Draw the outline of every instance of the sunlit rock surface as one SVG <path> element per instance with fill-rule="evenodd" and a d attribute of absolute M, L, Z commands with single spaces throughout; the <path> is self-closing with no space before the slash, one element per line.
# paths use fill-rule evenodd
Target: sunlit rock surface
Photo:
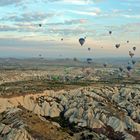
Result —
<path fill-rule="evenodd" d="M 25 124 L 21 121 L 14 118 L 10 117 L 11 114 L 15 114 L 18 111 L 23 110 L 18 106 L 21 106 L 27 110 L 31 111 L 33 114 L 37 114 L 38 116 L 48 118 L 52 118 L 52 122 L 56 120 L 53 118 L 60 118 L 64 120 L 70 126 L 72 126 L 79 130 L 84 129 L 91 130 L 91 132 L 96 132 L 98 136 L 102 139 L 105 137 L 111 139 L 111 135 L 110 137 L 108 133 L 112 131 L 112 137 L 122 137 L 123 139 L 130 140 L 136 139 L 136 137 L 140 136 L 140 86 L 130 87 L 108 87 L 110 86 L 99 87 L 89 86 L 91 87 L 80 88 L 72 90 L 67 91 L 61 90 L 57 92 L 52 90 L 47 90 L 43 93 L 37 94 L 30 94 L 23 96 L 19 96 L 8 98 L 0 98 L 0 110 L 1 114 L 7 110 L 6 117 L 7 121 L 11 121 L 12 122 L 9 126 L 4 123 L 0 123 L 0 132 L 1 138 L 4 134 L 4 138 L 8 140 L 13 136 L 14 140 L 19 139 L 33 139 L 30 134 L 25 128 Z M 16 129 L 11 126 L 15 125 L 15 124 L 19 126 L 19 129 Z M 57 123 L 62 126 L 59 121 Z M 77 138 L 74 135 L 73 138 Z M 78 136 L 77 139 L 81 139 Z"/>

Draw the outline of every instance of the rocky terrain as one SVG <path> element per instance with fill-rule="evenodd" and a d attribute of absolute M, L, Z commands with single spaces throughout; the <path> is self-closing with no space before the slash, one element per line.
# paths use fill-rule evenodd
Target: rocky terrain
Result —
<path fill-rule="evenodd" d="M 51 62 L 44 60 L 29 61 L 21 60 L 9 60 L 4 63 L 3 59 L 0 63 L 0 86 L 0 140 L 140 140 L 140 80 L 139 74 L 140 76 L 139 62 L 135 67 L 130 78 L 128 77 L 124 71 L 123 77 L 118 77 L 119 73 L 118 68 L 110 66 L 106 68 L 100 67 L 95 67 L 94 64 L 86 66 L 82 63 L 74 62 L 75 64 L 70 60 L 70 65 L 64 61 L 60 65 L 62 66 L 48 66 Z"/>
<path fill-rule="evenodd" d="M 21 139 L 57 139 L 74 139 L 78 140 L 83 139 L 105 139 L 116 140 L 120 139 L 131 140 L 139 139 L 140 135 L 140 88 L 139 84 L 134 86 L 120 87 L 114 87 L 108 86 L 102 87 L 92 86 L 88 87 L 84 87 L 72 90 L 61 90 L 59 91 L 47 90 L 42 93 L 38 94 L 31 94 L 24 96 L 20 96 L 8 98 L 0 98 L 0 117 L 1 121 L 0 126 L 0 135 L 2 139 L 10 139 L 14 140 Z M 53 129 L 50 129 L 49 129 L 52 124 Z"/>

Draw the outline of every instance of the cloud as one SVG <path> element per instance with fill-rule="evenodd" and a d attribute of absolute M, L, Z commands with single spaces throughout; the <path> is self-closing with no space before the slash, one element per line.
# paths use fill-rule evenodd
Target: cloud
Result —
<path fill-rule="evenodd" d="M 14 26 L 4 25 L 0 25 L 0 30 L 1 32 L 10 31 L 16 31 L 17 29 L 18 28 Z"/>
<path fill-rule="evenodd" d="M 140 22 L 135 22 L 137 23 L 130 23 L 119 25 L 114 26 L 116 25 L 113 26 L 105 26 L 106 29 L 111 30 L 113 31 L 113 35 L 116 36 L 119 34 L 122 36 L 120 37 L 126 38 L 130 38 L 129 35 L 130 37 L 131 35 L 131 40 L 135 38 L 136 41 L 136 38 L 139 38 L 139 35 L 138 35 L 140 32 L 140 27 L 139 29 L 140 25 Z"/>
<path fill-rule="evenodd" d="M 45 25 L 50 26 L 54 26 L 65 25 L 69 25 L 80 24 L 84 24 L 88 23 L 88 20 L 86 19 L 73 19 L 71 20 L 66 20 L 63 22 L 50 23 L 46 23 Z"/>
<path fill-rule="evenodd" d="M 101 14 L 101 9 L 99 8 L 92 8 L 92 9 L 81 11 L 83 10 L 79 11 L 81 10 L 67 10 L 67 12 L 68 12 L 81 15 L 90 16 L 97 16 Z"/>
<path fill-rule="evenodd" d="M 86 36 L 88 33 L 88 36 L 93 36 L 94 35 L 95 36 L 96 35 L 96 31 L 88 28 L 89 29 L 82 27 L 75 27 L 71 28 L 49 28 L 46 30 L 44 30 L 44 34 L 47 34 L 45 33 L 59 36 L 67 37 L 76 36 Z"/>
<path fill-rule="evenodd" d="M 41 1 L 45 3 L 49 3 L 47 2 L 52 3 L 57 3 L 55 2 L 59 3 L 64 4 L 81 5 L 84 5 L 97 3 L 105 0 L 0 0 L 0 7 L 4 6 L 8 6 L 13 5 L 20 6 L 24 8 L 26 8 L 24 7 L 28 8 L 28 4 L 32 4 L 34 3 L 38 4 L 36 3 L 40 4 Z"/>
<path fill-rule="evenodd" d="M 129 13 L 133 11 L 132 9 L 126 9 L 128 10 L 120 9 L 113 9 L 112 12 L 116 14 L 123 13 Z"/>
<path fill-rule="evenodd" d="M 88 30 L 84 28 L 80 27 L 77 27 L 80 25 L 86 23 L 84 22 L 88 22 L 84 19 L 72 19 L 74 20 L 70 20 L 63 22 L 65 23 L 54 23 L 46 24 L 42 25 L 45 26 L 41 28 L 37 25 L 39 24 L 27 23 L 17 23 L 13 25 L 0 25 L 0 31 L 3 32 L 19 32 L 17 33 L 22 35 L 20 36 L 25 36 L 21 34 L 24 33 L 28 33 L 30 35 L 34 33 L 36 35 L 35 39 L 32 35 L 31 37 L 27 36 L 26 38 L 28 39 L 32 39 L 36 40 L 38 37 L 38 40 L 42 40 L 44 37 L 42 38 L 43 35 L 47 36 L 48 34 L 49 38 L 56 36 L 54 37 L 59 36 L 71 36 L 75 35 L 84 34 L 87 32 L 91 33 L 91 30 Z M 76 28 L 75 26 L 69 27 L 64 27 L 66 28 L 61 27 L 61 26 L 65 25 L 63 26 L 68 25 L 76 25 Z"/>
<path fill-rule="evenodd" d="M 121 30 L 127 33 L 129 32 L 133 33 L 131 32 L 136 33 L 140 33 L 140 27 L 139 29 L 140 25 L 140 22 L 135 22 L 137 23 L 130 23 L 123 25 L 119 28 L 123 29 Z"/>
<path fill-rule="evenodd" d="M 121 3 L 123 5 L 131 7 L 133 6 L 134 7 L 138 7 L 136 8 L 140 7 L 139 2 L 140 4 L 140 0 L 122 0 Z"/>
<path fill-rule="evenodd" d="M 43 0 L 43 2 L 62 2 L 67 4 L 80 5 L 91 4 L 103 1 L 104 0 Z"/>
<path fill-rule="evenodd" d="M 122 0 L 122 2 L 128 2 L 126 3 L 131 2 L 129 3 L 133 2 L 131 3 L 140 2 L 140 0 Z"/>
<path fill-rule="evenodd" d="M 82 15 L 93 16 L 97 16 L 97 13 L 95 12 L 89 12 L 79 11 L 73 10 L 69 10 L 69 12 L 76 14 Z"/>
<path fill-rule="evenodd" d="M 46 34 L 46 28 L 47 30 L 47 34 L 48 32 L 52 34 L 53 32 L 53 34 L 57 32 L 57 29 L 60 30 L 64 27 L 59 28 L 61 27 L 59 26 L 63 26 L 67 25 L 65 26 L 71 25 L 75 25 L 77 26 L 85 24 L 85 26 L 88 21 L 87 19 L 73 19 L 71 20 L 66 20 L 63 22 L 58 22 L 46 23 L 42 24 L 42 28 L 40 28 L 38 24 L 30 22 L 22 22 L 24 23 L 18 22 L 16 23 L 11 25 L 7 24 L 8 25 L 1 24 L 0 27 L 0 31 L 6 32 L 9 31 L 27 32 L 45 32 Z M 72 28 L 76 29 L 75 28 L 74 26 L 68 29 L 65 30 L 72 30 Z M 45 31 L 44 29 L 45 27 Z M 59 30 L 58 32 L 60 32 Z"/>
<path fill-rule="evenodd" d="M 30 46 L 39 47 L 40 46 L 44 46 L 49 45 L 47 46 L 52 45 L 53 47 L 53 45 L 57 46 L 55 43 L 55 41 L 49 41 L 51 40 L 44 41 L 40 40 L 42 41 L 34 40 L 29 40 L 21 37 L 19 38 L 15 37 L 17 38 L 11 38 L 13 37 L 9 38 L 0 38 L 0 46 L 1 46 L 5 47 L 3 46 L 12 47 L 10 48 L 15 47 L 25 47 L 26 48 Z"/>
<path fill-rule="evenodd" d="M 125 11 L 121 10 L 115 10 L 111 12 L 105 12 L 98 15 L 98 17 L 103 18 L 107 18 L 111 19 L 112 18 L 117 18 L 115 19 L 120 18 L 124 18 L 133 19 L 131 18 L 136 19 L 140 19 L 140 15 L 138 14 L 134 14 L 128 11 L 123 10 Z"/>
<path fill-rule="evenodd" d="M 0 6 L 4 6 L 16 4 L 16 5 L 20 4 L 26 0 L 0 0 Z"/>
<path fill-rule="evenodd" d="M 3 32 L 39 32 L 39 29 L 37 27 L 38 25 L 27 23 L 18 23 L 20 24 L 11 25 L 7 25 L 1 24 L 0 27 L 0 31 Z"/>
<path fill-rule="evenodd" d="M 131 18 L 140 19 L 140 15 L 121 15 L 126 18 Z"/>
<path fill-rule="evenodd" d="M 50 13 L 38 12 L 34 13 L 30 12 L 28 13 L 24 13 L 20 15 L 14 14 L 9 15 L 11 16 L 6 16 L 0 19 L 0 20 L 4 21 L 8 21 L 21 22 L 28 22 L 41 21 L 47 18 L 50 18 L 56 15 L 57 14 L 52 12 Z"/>

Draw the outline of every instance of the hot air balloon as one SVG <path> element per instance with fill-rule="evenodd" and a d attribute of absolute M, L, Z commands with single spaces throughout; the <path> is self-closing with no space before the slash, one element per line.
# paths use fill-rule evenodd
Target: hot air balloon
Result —
<path fill-rule="evenodd" d="M 106 68 L 107 67 L 107 63 L 105 63 L 102 65 Z"/>
<path fill-rule="evenodd" d="M 61 38 L 61 41 L 63 41 L 63 38 Z"/>
<path fill-rule="evenodd" d="M 133 47 L 134 52 L 136 49 L 136 47 Z"/>
<path fill-rule="evenodd" d="M 120 44 L 116 44 L 115 47 L 118 48 L 120 47 Z"/>
<path fill-rule="evenodd" d="M 110 36 L 112 33 L 112 31 L 109 31 Z"/>
<path fill-rule="evenodd" d="M 79 41 L 79 42 L 81 46 L 85 43 L 85 39 L 84 38 L 80 38 Z"/>
<path fill-rule="evenodd" d="M 92 50 L 90 49 L 92 48 L 88 48 L 88 51 Z"/>
<path fill-rule="evenodd" d="M 129 43 L 129 40 L 127 40 L 127 43 Z"/>
<path fill-rule="evenodd" d="M 93 61 L 92 60 L 91 58 L 87 58 L 88 65 L 89 64 Z"/>
<path fill-rule="evenodd" d="M 128 72 L 129 71 L 131 71 L 133 67 L 129 65 L 127 67 Z"/>
<path fill-rule="evenodd" d="M 134 52 L 133 54 L 130 50 L 129 53 L 129 54 L 131 58 L 134 56 Z"/>
<path fill-rule="evenodd" d="M 42 55 L 40 53 L 39 55 L 40 59 L 43 59 Z"/>
<path fill-rule="evenodd" d="M 39 24 L 39 27 L 42 27 L 42 24 Z"/>
<path fill-rule="evenodd" d="M 136 61 L 134 60 L 132 60 L 132 64 L 135 65 Z"/>
<path fill-rule="evenodd" d="M 73 60 L 74 61 L 78 61 L 78 59 L 74 57 Z"/>

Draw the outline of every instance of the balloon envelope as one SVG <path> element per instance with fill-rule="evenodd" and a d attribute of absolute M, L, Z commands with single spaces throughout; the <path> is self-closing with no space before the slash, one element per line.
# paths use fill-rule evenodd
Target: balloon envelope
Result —
<path fill-rule="evenodd" d="M 109 31 L 109 34 L 112 34 L 112 31 Z"/>
<path fill-rule="evenodd" d="M 115 47 L 118 48 L 120 47 L 120 44 L 116 44 Z"/>
<path fill-rule="evenodd" d="M 88 48 L 88 51 L 92 50 L 90 49 L 92 48 Z"/>
<path fill-rule="evenodd" d="M 127 70 L 130 71 L 132 70 L 132 66 L 127 66 Z"/>
<path fill-rule="evenodd" d="M 132 61 L 133 66 L 136 62 L 135 60 L 132 60 Z"/>
<path fill-rule="evenodd" d="M 91 58 L 87 58 L 87 62 L 90 64 L 92 61 L 92 59 Z"/>
<path fill-rule="evenodd" d="M 134 52 L 133 54 L 130 50 L 129 53 L 129 54 L 131 58 L 134 56 Z"/>
<path fill-rule="evenodd" d="M 79 42 L 81 46 L 85 43 L 85 39 L 84 38 L 80 38 L 79 41 Z"/>
<path fill-rule="evenodd" d="M 107 67 L 107 64 L 105 63 L 102 65 L 105 67 Z"/>
<path fill-rule="evenodd" d="M 134 52 L 136 49 L 136 47 L 133 47 Z"/>

